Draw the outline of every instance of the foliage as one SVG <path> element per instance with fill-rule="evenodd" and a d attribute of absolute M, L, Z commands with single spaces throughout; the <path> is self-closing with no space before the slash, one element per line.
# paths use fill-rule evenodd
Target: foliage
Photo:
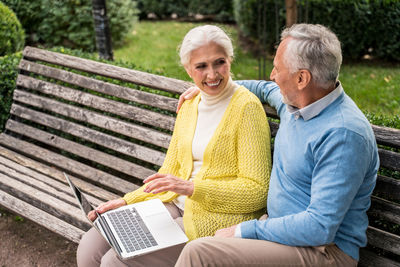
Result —
<path fill-rule="evenodd" d="M 64 1 L 56 0 L 42 0 L 34 1 L 12 0 L 3 0 L 3 2 L 14 10 L 20 19 L 29 37 L 28 42 L 38 42 L 43 43 L 47 46 L 52 46 L 61 45 L 72 48 L 79 48 L 91 51 L 95 51 L 95 37 L 92 13 L 92 1 L 88 0 L 68 0 Z M 136 2 L 131 0 L 114 0 L 112 1 L 107 1 L 107 10 L 111 31 L 113 45 L 118 46 L 122 44 L 126 35 L 130 32 L 136 20 L 136 16 L 138 12 L 136 8 Z"/>
<path fill-rule="evenodd" d="M 140 18 L 146 18 L 148 14 L 153 13 L 159 18 L 167 18 L 174 14 L 175 14 L 179 17 L 186 17 L 191 16 L 195 14 L 208 15 L 215 15 L 215 20 L 227 22 L 228 21 L 233 21 L 233 15 L 232 0 L 222 0 L 218 1 L 208 0 L 166 0 L 162 1 L 154 0 L 138 0 L 138 7 L 141 11 Z"/>
<path fill-rule="evenodd" d="M 316 24 L 321 24 L 328 27 L 337 34 L 342 44 L 343 54 L 345 58 L 359 59 L 368 54 L 378 58 L 392 60 L 400 61 L 400 18 L 400 2 L 393 0 L 298 0 L 298 21 Z M 273 51 L 275 44 L 280 40 L 277 37 L 285 25 L 285 10 L 284 1 L 266 0 L 233 0 L 234 6 L 234 15 L 242 34 L 253 39 L 256 43 L 260 42 L 262 34 L 259 34 L 257 27 L 258 22 L 266 18 L 267 25 L 266 36 L 266 47 L 269 52 Z M 265 12 L 262 12 L 262 5 L 266 6 Z"/>
<path fill-rule="evenodd" d="M 18 64 L 22 56 L 20 52 L 14 54 L 3 56 L 5 57 L 0 57 L 0 97 L 1 101 L 0 102 L 0 132 L 3 131 L 5 123 L 9 116 L 9 112 L 11 105 L 12 101 L 12 97 L 13 91 L 17 84 L 15 83 L 18 72 L 17 69 Z"/>
<path fill-rule="evenodd" d="M 22 49 L 24 45 L 24 31 L 20 23 L 12 10 L 10 10 L 7 6 L 0 2 L 0 56 L 3 56 L 7 54 L 11 54 L 18 51 Z"/>

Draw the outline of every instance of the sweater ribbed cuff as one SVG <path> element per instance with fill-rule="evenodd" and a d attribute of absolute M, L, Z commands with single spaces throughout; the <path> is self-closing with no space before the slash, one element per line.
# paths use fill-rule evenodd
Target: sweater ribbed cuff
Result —
<path fill-rule="evenodd" d="M 241 236 L 242 238 L 253 239 L 257 239 L 256 229 L 256 225 L 257 221 L 255 218 L 254 220 L 246 221 L 241 223 L 240 226 L 241 232 Z"/>
<path fill-rule="evenodd" d="M 204 181 L 194 179 L 193 181 L 194 185 L 194 190 L 192 196 L 190 196 L 191 199 L 195 201 L 202 201 L 205 197 L 208 190 L 208 186 L 204 183 Z"/>

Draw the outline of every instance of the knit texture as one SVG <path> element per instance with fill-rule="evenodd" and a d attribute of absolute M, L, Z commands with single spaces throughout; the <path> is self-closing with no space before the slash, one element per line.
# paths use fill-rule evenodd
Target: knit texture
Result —
<path fill-rule="evenodd" d="M 204 153 L 204 162 L 199 172 L 194 179 L 194 191 L 192 196 L 186 199 L 183 219 L 185 231 L 190 240 L 205 236 L 213 236 L 217 230 L 248 220 L 260 217 L 265 211 L 271 166 L 270 149 L 270 132 L 266 116 L 262 106 L 257 97 L 241 86 L 235 93 Z M 192 153 L 191 148 L 197 120 L 197 112 L 200 95 L 185 102 L 177 117 L 171 142 L 164 162 L 159 172 L 176 176 L 186 180 L 189 179 L 192 169 Z M 170 202 L 179 195 L 173 192 L 154 194 L 143 193 L 145 186 L 125 195 L 123 199 L 129 204 L 159 197 L 163 202 Z"/>

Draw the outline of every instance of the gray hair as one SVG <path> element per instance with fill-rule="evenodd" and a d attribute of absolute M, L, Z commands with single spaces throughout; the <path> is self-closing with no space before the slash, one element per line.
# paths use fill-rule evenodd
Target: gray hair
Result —
<path fill-rule="evenodd" d="M 212 25 L 205 25 L 196 27 L 190 30 L 185 36 L 180 47 L 179 55 L 180 55 L 181 64 L 186 67 L 189 62 L 190 62 L 191 52 L 202 46 L 207 44 L 213 42 L 222 47 L 230 60 L 233 60 L 233 47 L 231 39 L 228 36 L 222 29 L 216 26 Z"/>
<path fill-rule="evenodd" d="M 325 89 L 336 82 L 338 78 L 342 59 L 341 47 L 340 42 L 335 34 L 330 30 L 324 26 L 320 25 L 306 24 L 295 24 L 292 26 L 284 30 L 281 35 L 281 40 L 289 37 L 293 38 L 288 43 L 285 51 L 284 58 L 285 64 L 292 73 L 301 69 L 306 69 L 310 71 L 315 82 Z"/>

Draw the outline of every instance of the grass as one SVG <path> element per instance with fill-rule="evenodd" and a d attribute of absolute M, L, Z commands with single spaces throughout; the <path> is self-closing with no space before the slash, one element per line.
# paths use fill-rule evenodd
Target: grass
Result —
<path fill-rule="evenodd" d="M 130 61 L 149 70 L 156 71 L 170 77 L 186 80 L 190 80 L 183 68 L 179 63 L 179 59 L 177 48 L 187 31 L 200 24 L 175 22 L 171 21 L 155 22 L 144 21 L 137 24 L 136 28 L 129 36 L 123 47 L 119 48 L 114 51 L 115 59 Z M 400 108 L 400 64 L 346 63 L 341 68 L 340 79 L 346 92 L 357 104 L 363 111 L 369 113 L 390 118 L 395 117 L 399 120 Z M 258 64 L 257 59 L 248 52 L 238 47 L 238 36 L 236 28 L 230 25 L 219 25 L 228 32 L 234 41 L 235 53 L 235 60 L 232 66 L 232 71 L 235 79 L 258 79 Z M 272 59 L 268 59 L 266 63 L 267 77 L 272 69 Z"/>

